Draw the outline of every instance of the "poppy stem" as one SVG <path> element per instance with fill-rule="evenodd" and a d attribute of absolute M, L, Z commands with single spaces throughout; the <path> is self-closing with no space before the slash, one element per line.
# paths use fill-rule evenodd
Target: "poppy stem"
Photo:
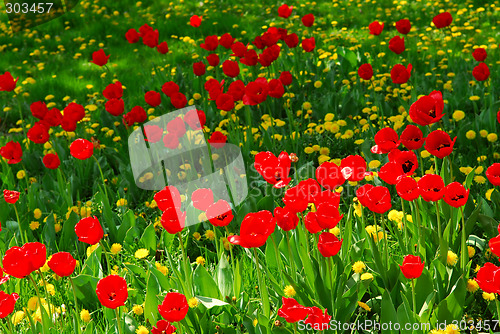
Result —
<path fill-rule="evenodd" d="M 405 242 L 408 242 L 408 229 L 406 215 L 404 207 L 404 202 L 403 198 L 401 198 L 401 202 L 403 215 L 403 224 L 405 238 Z M 415 250 L 414 247 L 410 247 L 409 252 L 411 252 L 413 254 Z M 405 245 L 407 250 L 408 250 L 408 245 Z"/>
<path fill-rule="evenodd" d="M 72 287 L 73 294 L 75 303 L 76 319 L 78 328 L 78 333 L 81 333 L 81 329 L 79 319 L 78 305 L 77 301 L 76 292 L 73 280 L 72 281 L 71 276 L 68 276 L 70 283 Z"/>
<path fill-rule="evenodd" d="M 439 200 L 437 201 L 435 201 L 436 210 L 437 222 L 438 232 L 438 236 L 440 240 L 440 255 L 441 259 L 445 259 L 446 258 L 444 249 L 441 249 L 441 238 L 443 238 L 441 225 L 440 218 L 439 206 L 438 204 Z"/>
<path fill-rule="evenodd" d="M 254 247 L 253 249 L 254 253 L 256 268 L 258 279 L 259 290 L 263 307 L 264 314 L 269 320 L 270 316 L 270 309 L 269 298 L 268 294 L 267 287 L 263 282 L 262 276 L 260 271 L 258 258 L 257 249 Z"/>
<path fill-rule="evenodd" d="M 115 307 L 115 312 L 117 321 L 117 325 L 119 334 L 123 334 L 123 328 L 122 330 L 121 320 L 119 314 L 119 307 L 117 307 L 116 309 Z"/>
<path fill-rule="evenodd" d="M 103 184 L 105 195 L 109 202 L 109 198 L 107 193 L 107 189 L 106 185 L 105 180 L 102 169 L 98 160 L 95 156 L 96 155 L 92 155 L 92 156 L 96 162 L 100 173 Z"/>
<path fill-rule="evenodd" d="M 48 291 L 47 287 L 47 283 L 44 278 L 43 274 L 39 269 L 38 272 L 40 275 L 42 279 L 44 286 L 48 302 L 49 302 L 49 314 L 51 321 L 52 319 L 54 320 L 54 324 L 57 325 L 57 322 L 52 317 L 52 311 L 50 305 L 51 300 L 49 291 Z"/>
<path fill-rule="evenodd" d="M 283 269 L 279 250 L 272 234 L 270 237 L 273 244 L 273 246 L 275 250 L 276 259 L 278 268 L 279 269 L 280 277 L 283 282 L 285 281 L 283 278 Z"/>
<path fill-rule="evenodd" d="M 218 246 L 219 242 L 219 241 L 217 237 L 217 228 L 215 225 L 213 229 L 214 233 L 214 239 L 216 248 L 217 260 L 221 259 L 220 258 L 219 245 Z"/>
<path fill-rule="evenodd" d="M 15 203 L 13 204 L 16 216 L 18 223 L 19 230 L 21 238 L 21 240 L 23 243 L 24 244 L 26 243 L 25 236 L 23 232 L 22 225 L 19 216 L 17 208 Z"/>
<path fill-rule="evenodd" d="M 14 334 L 14 331 L 12 327 L 12 319 L 13 318 L 9 319 L 11 317 L 7 317 L 7 322 L 9 330 L 9 334 L 10 333 Z M 15 316 L 15 312 L 13 312 L 14 314 L 14 318 Z"/>
<path fill-rule="evenodd" d="M 231 263 L 233 270 L 233 274 L 234 272 L 234 259 L 232 249 L 232 244 L 229 243 L 229 248 L 231 259 Z M 225 226 L 226 234 L 226 240 L 229 236 L 229 231 L 227 225 Z"/>
<path fill-rule="evenodd" d="M 297 322 L 294 322 L 293 325 L 294 330 L 294 334 L 297 334 Z"/>
<path fill-rule="evenodd" d="M 101 246 L 103 250 L 103 252 L 105 256 L 106 262 L 107 264 L 108 274 L 111 274 L 111 270 L 110 263 L 106 250 L 104 243 L 101 238 L 101 241 L 100 239 L 99 243 Z"/>
<path fill-rule="evenodd" d="M 421 220 L 419 208 L 418 203 L 418 199 L 417 199 L 414 201 L 416 210 L 415 209 L 415 214 L 417 218 L 418 229 L 417 230 L 418 235 L 417 236 L 418 240 L 417 244 L 418 246 L 417 251 L 417 255 L 421 256 L 420 255 L 422 250 L 421 239 L 422 234 L 421 227 Z M 425 260 L 425 247 L 424 249 L 424 262 Z"/>
<path fill-rule="evenodd" d="M 415 287 L 414 279 L 411 279 L 412 293 L 412 297 L 413 309 L 414 313 L 418 315 L 416 306 L 416 302 Z"/>
<path fill-rule="evenodd" d="M 462 235 L 461 246 L 462 250 L 461 259 L 462 264 L 461 262 L 462 269 L 465 274 L 467 264 L 468 262 L 468 249 L 466 243 L 466 236 L 465 223 L 463 205 L 460 209 L 462 218 Z"/>
<path fill-rule="evenodd" d="M 452 162 L 451 155 L 448 155 L 447 157 L 449 162 L 450 176 L 450 178 L 449 183 L 453 182 L 453 173 Z"/>
<path fill-rule="evenodd" d="M 191 280 L 188 268 L 188 261 L 187 256 L 183 242 L 182 235 L 179 231 L 177 234 L 178 236 L 183 256 L 183 262 L 185 278 L 188 285 L 188 299 L 192 297 L 193 293 L 192 287 Z"/>
<path fill-rule="evenodd" d="M 31 275 L 30 273 L 28 276 L 27 276 L 33 285 L 35 289 L 38 300 L 37 299 L 37 304 L 40 308 L 41 315 L 43 314 L 44 310 L 41 309 L 45 306 L 42 305 L 42 301 L 38 287 L 35 281 Z M 45 333 L 45 329 L 46 330 L 43 325 L 43 320 L 42 323 L 42 332 Z M 50 310 L 50 302 L 48 306 L 49 312 Z M 51 320 L 52 322 L 52 316 L 50 316 Z"/>
<path fill-rule="evenodd" d="M 381 225 L 383 234 L 384 242 L 384 261 L 386 270 L 389 270 L 388 257 L 388 240 L 386 232 L 385 221 L 385 219 L 384 214 L 381 214 Z"/>
<path fill-rule="evenodd" d="M 498 295 L 497 298 L 495 300 L 496 307 L 497 313 L 497 317 L 500 321 L 500 304 L 498 299 Z"/>
<path fill-rule="evenodd" d="M 295 260 L 291 249 L 289 233 L 291 232 L 287 231 L 286 232 L 287 244 L 289 256 L 290 266 L 292 273 L 292 278 L 293 276 L 295 283 L 297 280 L 296 276 L 297 274 L 295 268 Z"/>

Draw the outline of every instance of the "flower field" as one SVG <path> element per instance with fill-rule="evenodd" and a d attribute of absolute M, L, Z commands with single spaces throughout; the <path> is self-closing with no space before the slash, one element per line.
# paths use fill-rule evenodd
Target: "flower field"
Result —
<path fill-rule="evenodd" d="M 140 334 L 293 333 L 500 333 L 500 191 L 500 157 L 499 42 L 500 2 L 479 0 L 450 1 L 360 0 L 307 1 L 297 0 L 284 2 L 219 0 L 141 1 L 82 0 L 30 5 L 12 1 L 0 2 L 0 178 L 0 333 L 135 333 Z"/>

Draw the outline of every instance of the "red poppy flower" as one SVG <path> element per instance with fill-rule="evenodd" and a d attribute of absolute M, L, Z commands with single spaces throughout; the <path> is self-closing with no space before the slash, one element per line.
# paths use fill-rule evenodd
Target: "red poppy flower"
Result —
<path fill-rule="evenodd" d="M 432 124 L 437 122 L 444 116 L 443 112 L 444 104 L 441 92 L 437 91 L 433 91 L 428 95 L 420 98 L 410 106 L 409 114 L 413 122 L 417 123 L 419 125 L 424 126 Z"/>
<path fill-rule="evenodd" d="M 179 148 L 178 147 L 180 143 L 178 138 L 175 134 L 171 133 L 168 133 L 163 136 L 163 140 L 164 146 L 168 148 L 173 150 L 177 148 Z"/>
<path fill-rule="evenodd" d="M 377 213 L 382 214 L 386 212 L 391 209 L 391 197 L 388 188 L 381 186 L 377 186 L 372 188 L 367 191 L 366 196 L 368 206 L 367 206 L 370 211 Z"/>
<path fill-rule="evenodd" d="M 228 202 L 224 200 L 219 200 L 207 208 L 206 212 L 206 216 L 210 223 L 214 226 L 226 226 L 233 220 L 234 216 L 231 208 Z"/>
<path fill-rule="evenodd" d="M 64 109 L 64 117 L 66 117 L 70 120 L 74 122 L 78 122 L 82 120 L 85 116 L 85 110 L 83 106 L 79 104 L 72 102 L 71 101 Z"/>
<path fill-rule="evenodd" d="M 425 138 L 423 138 L 423 134 L 421 130 L 416 126 L 411 124 L 406 126 L 406 127 L 403 131 L 400 137 L 401 142 L 407 149 L 412 150 L 417 150 L 421 148 L 425 140 Z"/>
<path fill-rule="evenodd" d="M 367 173 L 366 170 L 367 166 L 366 162 L 364 158 L 358 155 L 350 155 L 342 160 L 340 168 L 344 178 L 349 181 L 354 182 L 361 181 L 365 176 L 373 174 L 371 172 Z"/>
<path fill-rule="evenodd" d="M 391 81 L 392 80 L 394 84 L 402 84 L 407 83 L 411 75 L 412 65 L 408 63 L 408 67 L 404 67 L 404 65 L 399 64 L 395 64 L 390 73 L 391 77 Z"/>
<path fill-rule="evenodd" d="M 143 40 L 143 44 L 151 48 L 158 46 L 159 40 L 159 32 L 156 28 L 156 30 L 151 30 L 146 33 L 142 36 Z"/>
<path fill-rule="evenodd" d="M 337 255 L 340 250 L 342 245 L 343 239 L 339 239 L 332 233 L 328 232 L 324 232 L 320 234 L 318 241 L 318 249 L 323 257 L 329 257 Z"/>
<path fill-rule="evenodd" d="M 402 151 L 395 149 L 389 153 L 389 158 L 390 162 L 395 164 L 396 169 L 394 172 L 398 177 L 402 175 L 411 176 L 418 167 L 418 159 L 416 155 L 413 151 Z"/>
<path fill-rule="evenodd" d="M 193 73 L 197 76 L 201 76 L 205 74 L 206 72 L 206 68 L 205 64 L 201 61 L 199 62 L 197 62 L 193 63 Z"/>
<path fill-rule="evenodd" d="M 124 305 L 128 297 L 127 283 L 125 279 L 117 275 L 110 275 L 98 281 L 96 288 L 96 293 L 98 298 L 100 302 L 103 306 L 111 309 L 115 309 L 119 307 Z"/>
<path fill-rule="evenodd" d="M 7 71 L 2 75 L 0 75 L 0 91 L 7 91 L 9 92 L 14 90 L 16 86 L 18 79 L 17 77 L 14 81 L 14 79 L 11 74 L 11 73 Z"/>
<path fill-rule="evenodd" d="M 92 217 L 87 217 L 80 220 L 75 226 L 75 232 L 78 237 L 79 241 L 86 243 L 90 245 L 94 245 L 100 242 L 104 235 L 103 229 L 98 219 L 94 216 Z"/>
<path fill-rule="evenodd" d="M 341 167 L 336 165 L 332 162 L 323 162 L 316 170 L 316 178 L 321 185 L 325 188 L 332 191 L 338 186 L 343 184 L 345 182 L 345 178 L 341 172 Z"/>
<path fill-rule="evenodd" d="M 287 208 L 294 212 L 302 212 L 306 210 L 308 205 L 308 199 L 307 195 L 304 190 L 299 185 L 286 189 L 285 195 L 283 198 L 284 203 Z"/>
<path fill-rule="evenodd" d="M 291 15 L 293 8 L 293 6 L 289 6 L 286 4 L 282 4 L 278 9 L 278 16 L 283 18 L 287 18 Z"/>
<path fill-rule="evenodd" d="M 121 82 L 117 81 L 114 83 L 112 83 L 107 86 L 103 91 L 103 95 L 106 99 L 110 100 L 111 99 L 118 99 L 122 98 L 123 94 L 123 88 Z"/>
<path fill-rule="evenodd" d="M 402 174 L 402 171 L 395 162 L 390 161 L 382 166 L 379 171 L 378 173 L 378 177 L 388 184 L 395 185 L 398 181 Z"/>
<path fill-rule="evenodd" d="M 398 147 L 400 143 L 398 136 L 395 130 L 389 127 L 387 127 L 378 131 L 374 138 L 376 144 L 371 149 L 371 153 L 381 154 L 388 153 L 392 150 Z"/>
<path fill-rule="evenodd" d="M 297 187 L 301 195 L 306 199 L 308 203 L 317 203 L 317 197 L 322 194 L 321 187 L 316 180 L 312 178 L 308 178 L 308 179 L 300 181 Z M 330 191 L 325 191 L 324 195 L 321 199 L 321 201 L 325 201 L 330 199 L 327 193 L 334 194 Z M 332 199 L 333 201 L 333 196 Z"/>
<path fill-rule="evenodd" d="M 444 201 L 451 206 L 457 208 L 465 205 L 468 199 L 469 194 L 470 190 L 466 189 L 461 183 L 457 182 L 452 182 L 446 186 L 444 194 Z"/>
<path fill-rule="evenodd" d="M 40 121 L 38 122 L 37 122 L 28 130 L 27 135 L 28 139 L 35 143 L 39 144 L 43 144 L 47 142 L 48 141 L 50 136 L 49 133 L 49 127 Z"/>
<path fill-rule="evenodd" d="M 367 63 L 361 65 L 358 70 L 358 76 L 363 79 L 366 80 L 370 80 L 373 76 L 373 69 L 371 65 Z"/>
<path fill-rule="evenodd" d="M 124 110 L 124 102 L 122 98 L 118 99 L 114 98 L 112 99 L 111 99 L 105 103 L 105 110 L 114 116 L 119 116 L 123 114 Z"/>
<path fill-rule="evenodd" d="M 449 134 L 441 130 L 435 130 L 430 133 L 427 137 L 425 144 L 425 149 L 430 153 L 438 158 L 442 159 L 452 153 L 454 144 L 457 137 L 455 137 L 452 141 Z"/>
<path fill-rule="evenodd" d="M 309 13 L 311 14 L 308 14 L 304 15 L 301 19 L 302 22 L 305 27 L 311 27 L 314 23 L 315 18 L 313 14 Z"/>
<path fill-rule="evenodd" d="M 223 87 L 224 81 L 223 79 L 220 83 L 218 80 L 212 78 L 208 80 L 207 81 L 204 85 L 205 90 L 209 93 L 209 100 L 216 100 L 219 95 L 223 93 Z"/>
<path fill-rule="evenodd" d="M 472 55 L 475 60 L 480 62 L 485 60 L 487 57 L 487 53 L 485 49 L 483 48 L 476 48 L 472 54 Z"/>
<path fill-rule="evenodd" d="M 130 44 L 137 43 L 140 39 L 141 37 L 137 30 L 133 29 L 130 29 L 126 32 L 125 37 Z"/>
<path fill-rule="evenodd" d="M 187 98 L 186 97 L 183 93 L 177 92 L 178 93 L 173 93 L 170 97 L 170 101 L 175 108 L 180 109 L 186 106 L 187 102 Z"/>
<path fill-rule="evenodd" d="M 241 42 L 237 42 L 233 44 L 232 43 L 231 50 L 233 53 L 233 55 L 239 58 L 245 57 L 244 56 L 247 51 L 247 46 Z"/>
<path fill-rule="evenodd" d="M 310 234 L 315 234 L 319 232 L 323 229 L 319 224 L 316 218 L 316 212 L 310 212 L 305 216 L 304 221 L 304 225 Z"/>
<path fill-rule="evenodd" d="M 491 293 L 500 293 L 500 268 L 492 263 L 486 262 L 484 266 L 480 268 L 475 279 L 479 286 L 484 292 Z"/>
<path fill-rule="evenodd" d="M 227 93 L 222 93 L 217 96 L 216 100 L 216 104 L 217 108 L 221 110 L 228 111 L 232 110 L 234 107 L 234 100 L 233 96 Z"/>
<path fill-rule="evenodd" d="M 227 49 L 231 49 L 232 44 L 233 45 L 235 38 L 232 37 L 230 33 L 224 33 L 219 39 L 219 44 L 225 48 Z"/>
<path fill-rule="evenodd" d="M 38 102 L 33 102 L 30 106 L 30 110 L 33 116 L 41 120 L 44 119 L 45 116 L 48 111 L 48 109 L 45 103 L 46 102 L 36 101 Z"/>
<path fill-rule="evenodd" d="M 291 180 L 289 173 L 291 165 L 291 161 L 289 155 L 285 152 L 281 152 L 277 158 L 272 152 L 267 151 L 265 152 L 259 152 L 255 157 L 255 161 L 254 166 L 257 171 L 266 181 L 274 186 L 274 188 L 282 188 L 289 184 Z"/>
<path fill-rule="evenodd" d="M 145 125 L 144 127 L 145 141 L 149 142 L 150 143 L 156 143 L 160 141 L 161 138 L 162 140 L 163 134 L 163 129 L 160 127 L 156 125 Z"/>
<path fill-rule="evenodd" d="M 314 37 L 310 37 L 302 40 L 301 45 L 304 51 L 307 52 L 312 52 L 314 49 L 316 45 L 315 44 L 315 39 Z"/>
<path fill-rule="evenodd" d="M 490 239 L 489 242 L 489 246 L 492 253 L 498 256 L 500 256 L 500 235 L 498 235 L 495 237 Z"/>
<path fill-rule="evenodd" d="M 487 177 L 491 184 L 495 186 L 499 186 L 500 184 L 500 163 L 495 163 L 488 167 L 485 173 Z"/>
<path fill-rule="evenodd" d="M 277 206 L 274 210 L 274 215 L 277 221 L 277 225 L 282 229 L 285 231 L 289 231 L 295 229 L 298 225 L 299 219 L 296 213 L 287 207 L 282 208 Z"/>
<path fill-rule="evenodd" d="M 481 63 L 474 67 L 472 73 L 474 77 L 477 81 L 484 81 L 488 79 L 490 75 L 490 71 L 488 65 L 485 63 L 481 62 Z"/>
<path fill-rule="evenodd" d="M 170 133 L 174 134 L 177 138 L 180 138 L 184 136 L 186 132 L 186 128 L 185 123 L 182 119 L 181 117 L 175 117 L 167 123 L 166 128 L 167 132 Z"/>
<path fill-rule="evenodd" d="M 295 33 L 290 33 L 292 34 L 287 34 L 287 35 L 284 39 L 285 44 L 290 48 L 294 48 L 298 46 L 299 42 L 299 38 L 297 34 Z"/>
<path fill-rule="evenodd" d="M 194 191 L 191 196 L 191 200 L 193 204 L 194 207 L 200 210 L 205 211 L 209 208 L 208 207 L 214 204 L 214 198 L 213 193 L 211 189 L 203 188 L 201 188 Z"/>
<path fill-rule="evenodd" d="M 289 71 L 285 71 L 281 72 L 279 79 L 285 87 L 291 84 L 293 80 L 293 77 Z"/>
<path fill-rule="evenodd" d="M 48 261 L 48 265 L 52 271 L 58 275 L 58 276 L 63 277 L 69 276 L 73 273 L 76 266 L 76 261 L 69 252 L 59 252 L 52 255 L 51 259 Z"/>
<path fill-rule="evenodd" d="M 384 23 L 380 23 L 377 21 L 373 21 L 375 22 L 370 23 L 369 28 L 368 26 L 370 34 L 375 35 L 380 35 L 382 32 L 384 27 Z"/>
<path fill-rule="evenodd" d="M 202 16 L 194 15 L 190 17 L 190 25 L 193 27 L 198 28 L 201 24 L 202 20 Z"/>
<path fill-rule="evenodd" d="M 220 59 L 218 55 L 214 53 L 212 53 L 206 57 L 207 61 L 209 64 L 209 65 L 214 67 L 218 65 L 220 61 Z"/>
<path fill-rule="evenodd" d="M 224 147 L 227 141 L 227 136 L 225 136 L 222 132 L 218 131 L 216 131 L 212 133 L 211 137 L 207 140 L 209 144 L 213 147 L 218 149 Z"/>
<path fill-rule="evenodd" d="M 94 147 L 91 141 L 81 138 L 74 140 L 70 146 L 70 154 L 74 157 L 81 160 L 85 160 L 89 158 L 93 155 L 93 151 Z"/>
<path fill-rule="evenodd" d="M 327 310 L 326 308 L 323 312 L 319 307 L 314 306 L 308 308 L 308 316 L 304 323 L 312 325 L 312 328 L 321 330 L 329 328 L 328 326 L 332 317 L 331 316 L 327 314 Z"/>
<path fill-rule="evenodd" d="M 254 81 L 248 83 L 245 89 L 245 94 L 242 101 L 246 105 L 255 105 L 259 104 L 263 102 L 267 99 L 269 87 L 268 84 L 267 79 L 263 78 L 259 78 Z"/>
<path fill-rule="evenodd" d="M 217 35 L 213 35 L 205 37 L 205 42 L 200 44 L 200 47 L 208 51 L 212 51 L 216 49 L 219 44 Z"/>
<path fill-rule="evenodd" d="M 316 213 L 316 219 L 319 225 L 324 229 L 330 229 L 335 227 L 344 216 L 339 213 L 337 204 L 333 202 L 326 201 L 318 205 Z"/>
<path fill-rule="evenodd" d="M 157 51 L 161 54 L 165 54 L 169 52 L 169 50 L 168 45 L 166 41 L 164 41 L 157 45 Z"/>
<path fill-rule="evenodd" d="M 175 327 L 169 322 L 165 320 L 158 320 L 156 324 L 151 330 L 151 334 L 173 334 L 176 332 L 177 328 Z"/>
<path fill-rule="evenodd" d="M 147 23 L 143 25 L 139 28 L 139 31 L 141 37 L 142 37 L 147 33 L 153 30 L 153 28 L 149 25 Z"/>
<path fill-rule="evenodd" d="M 4 198 L 6 202 L 10 204 L 14 204 L 18 201 L 20 194 L 19 192 L 15 191 L 8 190 L 4 189 L 3 192 Z"/>
<path fill-rule="evenodd" d="M 175 322 L 183 320 L 188 312 L 189 308 L 186 298 L 184 295 L 177 292 L 169 292 L 165 297 L 162 303 L 158 306 L 158 310 L 161 316 L 170 322 Z"/>
<path fill-rule="evenodd" d="M 158 207 L 162 212 L 172 207 L 177 208 L 181 208 L 181 197 L 178 189 L 174 186 L 166 186 L 165 188 L 158 192 L 154 195 L 154 199 Z"/>
<path fill-rule="evenodd" d="M 433 174 L 427 174 L 421 177 L 417 183 L 421 195 L 423 199 L 427 202 L 431 201 L 435 202 L 443 198 L 445 190 L 444 182 L 440 175 Z"/>
<path fill-rule="evenodd" d="M 258 62 L 259 58 L 255 50 L 253 49 L 246 51 L 244 58 L 240 58 L 240 62 L 248 66 L 255 66 Z"/>
<path fill-rule="evenodd" d="M 411 25 L 410 20 L 406 19 L 402 19 L 398 21 L 397 21 L 395 25 L 398 32 L 405 35 L 409 33 L 411 29 Z"/>
<path fill-rule="evenodd" d="M 206 122 L 206 116 L 203 110 L 191 109 L 184 116 L 184 120 L 189 127 L 194 130 L 199 130 L 203 128 Z"/>
<path fill-rule="evenodd" d="M 55 108 L 52 108 L 52 109 L 48 111 L 43 119 L 43 122 L 47 123 L 49 126 L 54 127 L 61 125 L 61 124 L 63 117 L 59 109 Z"/>
<path fill-rule="evenodd" d="M 408 201 L 412 201 L 419 197 L 420 196 L 420 192 L 416 180 L 410 177 L 403 177 L 401 178 L 400 178 L 396 185 L 396 190 L 399 196 L 405 200 Z"/>
<path fill-rule="evenodd" d="M 448 12 L 444 12 L 435 16 L 432 21 L 436 27 L 436 28 L 440 29 L 448 26 L 452 23 L 453 19 L 451 14 Z"/>
<path fill-rule="evenodd" d="M 271 79 L 269 82 L 269 96 L 273 97 L 274 98 L 281 98 L 283 95 L 285 91 L 283 85 L 280 80 L 276 79 Z"/>
<path fill-rule="evenodd" d="M 233 97 L 233 101 L 237 101 L 242 100 L 243 97 L 245 93 L 245 85 L 242 80 L 237 80 L 233 82 L 232 82 L 229 87 L 227 91 L 227 94 L 231 95 Z"/>
<path fill-rule="evenodd" d="M 26 253 L 26 250 L 20 247 L 15 246 L 10 248 L 6 251 L 2 261 L 4 267 L 4 271 L 11 276 L 22 279 L 28 275 L 35 270 L 31 261 L 30 255 Z"/>
<path fill-rule="evenodd" d="M 6 145 L 0 148 L 0 155 L 7 160 L 8 164 L 16 164 L 20 162 L 21 162 L 23 153 L 20 143 L 12 141 L 9 141 Z"/>
<path fill-rule="evenodd" d="M 370 201 L 367 195 L 368 191 L 375 187 L 374 186 L 370 184 L 365 184 L 357 189 L 356 191 L 356 195 L 359 201 L 362 206 L 367 207 L 369 206 Z"/>
<path fill-rule="evenodd" d="M 19 297 L 17 293 L 9 294 L 3 291 L 0 291 L 0 319 L 2 319 L 8 316 L 14 311 L 15 305 L 16 302 Z"/>
<path fill-rule="evenodd" d="M 104 50 L 103 52 L 103 49 L 101 49 L 93 53 L 92 57 L 92 61 L 91 62 L 97 65 L 102 67 L 103 66 L 107 63 L 110 56 L 111 55 L 107 55 L 106 57 Z"/>
<path fill-rule="evenodd" d="M 156 107 L 161 104 L 161 94 L 155 91 L 149 91 L 145 93 L 145 102 L 152 107 Z"/>
<path fill-rule="evenodd" d="M 57 154 L 49 153 L 43 157 L 43 163 L 47 169 L 57 169 L 60 165 L 60 160 Z"/>
<path fill-rule="evenodd" d="M 134 106 L 127 114 L 123 116 L 123 123 L 127 125 L 127 126 L 131 126 L 136 123 L 140 123 L 146 121 L 147 119 L 147 114 L 143 107 L 139 106 Z"/>
<path fill-rule="evenodd" d="M 288 298 L 282 297 L 282 307 L 278 311 L 278 316 L 282 317 L 289 323 L 294 323 L 304 319 L 308 314 L 308 308 L 301 305 L 293 298 Z"/>
<path fill-rule="evenodd" d="M 389 42 L 389 49 L 395 53 L 397 54 L 401 54 L 405 49 L 405 47 L 404 38 L 402 38 L 399 36 L 394 36 Z"/>
<path fill-rule="evenodd" d="M 165 230 L 170 234 L 175 234 L 180 232 L 184 229 L 185 225 L 186 212 L 181 211 L 179 208 L 173 207 L 169 207 L 164 210 L 160 221 Z"/>
<path fill-rule="evenodd" d="M 251 248 L 260 247 L 264 245 L 270 235 L 274 232 L 276 225 L 276 220 L 270 211 L 262 210 L 263 211 L 249 213 L 245 216 L 241 224 L 240 231 L 240 235 L 229 236 L 228 241 L 233 244 L 241 246 L 245 248 Z"/>
<path fill-rule="evenodd" d="M 334 206 L 338 207 L 340 203 L 340 194 L 336 192 L 328 190 L 324 190 L 317 193 L 312 199 L 316 207 L 318 207 L 321 203 L 326 202 L 332 203 Z M 311 200 L 310 198 L 309 201 Z"/>
<path fill-rule="evenodd" d="M 232 78 L 233 78 L 239 75 L 240 71 L 238 64 L 236 61 L 229 60 L 225 60 L 222 65 L 223 73 L 228 76 Z"/>
<path fill-rule="evenodd" d="M 167 82 L 162 85 L 162 91 L 166 96 L 170 97 L 175 93 L 179 92 L 179 87 L 175 82 L 171 81 Z"/>
<path fill-rule="evenodd" d="M 403 264 L 399 266 L 404 276 L 408 279 L 414 279 L 420 277 L 423 271 L 425 262 L 421 262 L 421 258 L 418 256 L 413 255 L 409 254 L 411 255 L 406 255 L 403 260 Z"/>

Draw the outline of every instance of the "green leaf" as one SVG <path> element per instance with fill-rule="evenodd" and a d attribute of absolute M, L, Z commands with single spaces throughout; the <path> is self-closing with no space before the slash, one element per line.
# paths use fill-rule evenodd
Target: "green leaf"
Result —
<path fill-rule="evenodd" d="M 75 248 L 75 244 L 77 240 L 77 237 L 74 230 L 75 226 L 79 220 L 78 215 L 72 211 L 66 221 L 63 225 L 60 239 L 59 244 L 59 250 L 63 251 L 67 251 Z"/>
<path fill-rule="evenodd" d="M 146 293 L 145 302 L 144 315 L 146 320 L 147 320 L 152 324 L 156 324 L 158 317 L 158 311 L 157 307 L 159 302 L 157 297 L 160 293 L 160 289 L 158 281 L 154 274 L 150 272 L 148 276 Z"/>
<path fill-rule="evenodd" d="M 141 244 L 152 253 L 156 252 L 157 243 L 154 225 L 153 223 L 152 223 L 147 226 L 142 235 L 140 240 L 140 244 Z"/>
<path fill-rule="evenodd" d="M 220 298 L 220 293 L 216 283 L 212 277 L 207 271 L 204 266 L 198 265 L 193 274 L 193 283 L 196 296 L 199 295 L 214 298 Z"/>
<path fill-rule="evenodd" d="M 114 216 L 108 199 L 103 192 L 99 185 L 99 192 L 95 196 L 97 202 L 101 202 L 103 206 L 102 212 L 104 219 L 100 221 L 108 231 L 111 242 L 117 241 L 117 227 L 115 221 L 115 216 Z"/>
<path fill-rule="evenodd" d="M 96 307 L 100 304 L 97 298 L 96 292 L 96 286 L 99 278 L 89 275 L 81 274 L 71 279 L 75 287 L 75 293 L 79 303 L 86 309 L 92 309 Z"/>
<path fill-rule="evenodd" d="M 470 189 L 470 187 L 472 183 L 473 179 L 475 175 L 475 167 L 467 176 L 465 182 L 465 188 Z"/>
<path fill-rule="evenodd" d="M 387 290 L 384 290 L 384 291 L 381 302 L 381 316 L 380 321 L 381 323 L 385 323 L 394 322 L 394 320 L 398 318 L 392 299 L 390 295 Z M 384 330 L 386 331 L 382 331 L 382 333 L 392 333 L 396 334 L 398 332 L 396 331 Z"/>
<path fill-rule="evenodd" d="M 463 278 L 460 278 L 457 282 L 452 288 L 450 293 L 445 299 L 440 302 L 435 311 L 432 318 L 436 320 L 441 323 L 445 321 L 449 322 L 453 320 L 460 320 L 463 313 L 466 291 L 466 285 Z"/>
<path fill-rule="evenodd" d="M 224 253 L 222 253 L 219 263 L 217 267 L 217 284 L 223 298 L 228 297 L 234 296 L 233 291 L 233 274 L 232 269 Z"/>
<path fill-rule="evenodd" d="M 208 309 L 210 309 L 216 306 L 222 306 L 229 305 L 229 304 L 223 301 L 218 299 L 201 296 L 196 296 L 197 299 Z"/>

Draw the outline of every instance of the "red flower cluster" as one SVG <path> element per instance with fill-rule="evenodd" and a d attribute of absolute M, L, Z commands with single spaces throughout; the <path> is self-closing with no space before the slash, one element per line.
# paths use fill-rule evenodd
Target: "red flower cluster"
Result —
<path fill-rule="evenodd" d="M 0 91 L 7 91 L 9 92 L 14 90 L 16 86 L 17 82 L 19 78 L 14 79 L 11 74 L 10 72 L 6 71 L 4 74 L 0 75 Z"/>
<path fill-rule="evenodd" d="M 105 110 L 114 116 L 119 116 L 123 114 L 124 110 L 124 102 L 122 98 L 123 94 L 123 90 L 121 82 L 117 81 L 111 84 L 110 84 L 105 88 L 103 92 L 103 96 L 108 100 L 105 104 Z"/>
<path fill-rule="evenodd" d="M 44 265 L 46 261 L 46 248 L 44 244 L 36 242 L 25 243 L 22 247 L 11 247 L 6 251 L 2 261 L 4 267 L 4 271 L 11 276 L 22 279 L 27 276 Z"/>
<path fill-rule="evenodd" d="M 313 329 L 323 331 L 321 330 L 327 329 L 331 318 L 327 313 L 327 308 L 323 311 L 319 308 L 315 306 L 311 307 L 306 307 L 300 304 L 293 298 L 288 298 L 282 297 L 282 307 L 278 311 L 278 316 L 282 317 L 289 323 L 295 323 L 305 319 L 307 316 L 307 319 L 303 322 L 306 324 L 310 324 Z"/>
<path fill-rule="evenodd" d="M 7 144 L 0 148 L 0 154 L 3 158 L 7 159 L 8 164 L 16 164 L 20 162 L 21 162 L 23 153 L 21 146 L 19 143 L 13 141 L 9 141 Z"/>
<path fill-rule="evenodd" d="M 244 218 L 241 224 L 240 231 L 240 235 L 233 235 L 228 237 L 228 241 L 233 244 L 241 246 L 245 248 L 251 248 L 260 247 L 264 245 L 270 235 L 274 232 L 276 225 L 276 218 L 274 218 L 271 212 L 266 210 L 263 210 L 258 212 L 248 213 Z"/>
<path fill-rule="evenodd" d="M 142 37 L 142 39 L 144 44 L 151 48 L 156 48 L 159 53 L 165 54 L 169 51 L 167 42 L 163 42 L 159 43 L 159 34 L 158 29 L 154 30 L 152 27 L 147 24 L 142 25 L 138 31 L 134 29 L 129 29 L 125 35 L 125 37 L 129 43 L 133 44 L 139 42 Z"/>

